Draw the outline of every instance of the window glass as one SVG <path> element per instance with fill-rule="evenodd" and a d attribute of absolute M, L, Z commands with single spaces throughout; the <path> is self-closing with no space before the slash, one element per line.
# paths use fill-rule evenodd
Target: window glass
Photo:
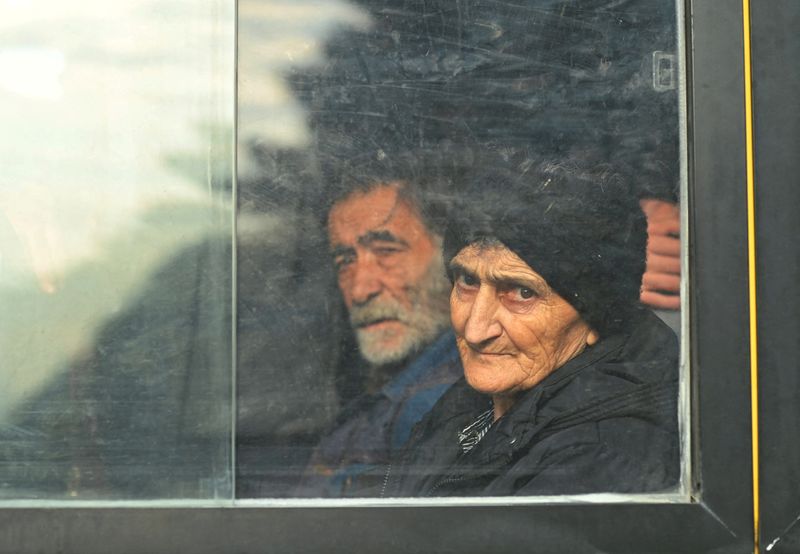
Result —
<path fill-rule="evenodd" d="M 271 498 L 566 496 L 597 493 L 686 494 L 688 450 L 685 243 L 686 184 L 683 171 L 679 4 L 654 0 L 535 0 L 513 3 L 473 0 L 240 0 L 236 38 L 233 2 L 192 3 L 181 0 L 129 0 L 73 6 L 25 0 L 7 3 L 0 21 L 0 108 L 11 132 L 2 133 L 4 177 L 0 193 L 0 381 L 0 498 L 116 500 Z"/>
<path fill-rule="evenodd" d="M 234 96 L 234 6 L 228 1 L 138 0 L 68 3 L 49 0 L 6 1 L 0 9 L 0 111 L 4 125 L 0 155 L 4 169 L 0 187 L 0 391 L 0 497 L 4 499 L 142 499 L 230 497 L 232 489 L 231 455 L 232 319 L 231 309 L 232 163 Z"/>
<path fill-rule="evenodd" d="M 239 7 L 237 496 L 244 497 L 538 496 L 595 493 L 670 493 L 684 490 L 687 440 L 685 374 L 681 374 L 681 255 L 681 80 L 678 3 L 655 0 L 422 1 L 364 0 L 342 2 L 241 0 Z"/>

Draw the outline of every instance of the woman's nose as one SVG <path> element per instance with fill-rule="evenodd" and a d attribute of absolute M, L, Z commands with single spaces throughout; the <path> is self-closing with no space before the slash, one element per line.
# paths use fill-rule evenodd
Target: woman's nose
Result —
<path fill-rule="evenodd" d="M 465 340 L 473 345 L 478 345 L 492 340 L 498 337 L 502 334 L 502 327 L 496 317 L 499 306 L 499 302 L 492 288 L 485 285 L 482 285 L 477 293 L 470 309 L 469 315 L 465 326 L 464 335 Z"/>

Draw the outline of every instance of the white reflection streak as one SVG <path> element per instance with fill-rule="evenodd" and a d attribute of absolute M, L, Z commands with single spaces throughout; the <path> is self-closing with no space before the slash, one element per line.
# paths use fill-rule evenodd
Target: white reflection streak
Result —
<path fill-rule="evenodd" d="M 296 102 L 284 79 L 284 72 L 291 67 L 305 67 L 322 62 L 324 41 L 339 27 L 366 28 L 369 24 L 368 15 L 347 2 L 332 0 L 301 0 L 287 1 L 239 0 L 240 35 L 239 40 L 239 93 L 238 102 L 240 115 L 239 138 L 241 143 L 254 142 L 282 147 L 305 147 L 308 139 L 302 108 Z M 248 166 L 245 150 L 240 161 L 240 170 Z"/>
<path fill-rule="evenodd" d="M 217 152 L 212 160 L 208 154 L 213 132 L 230 136 L 233 123 L 233 3 L 228 0 L 134 0 L 65 2 L 61 0 L 0 0 L 0 118 L 4 123 L 0 140 L 0 264 L 0 422 L 21 400 L 41 389 L 71 361 L 91 350 L 97 332 L 135 297 L 156 269 L 181 250 L 218 230 L 211 216 L 227 209 L 206 191 L 211 166 L 230 163 Z"/>
<path fill-rule="evenodd" d="M 185 0 L 123 0 L 112 3 L 88 0 L 76 5 L 55 0 L 4 1 L 0 27 L 4 35 L 0 40 L 0 119 L 9 124 L 0 138 L 0 164 L 5 168 L 0 180 L 0 208 L 28 253 L 27 261 L 45 292 L 53 292 L 53 275 L 82 260 L 89 260 L 108 237 L 136 221 L 142 213 L 159 204 L 190 200 L 193 204 L 203 200 L 198 187 L 164 165 L 164 156 L 180 152 L 195 152 L 202 161 L 206 156 L 205 139 L 195 127 L 211 116 L 207 106 L 217 84 L 207 54 L 212 53 L 214 25 L 202 8 L 192 10 Z M 170 10 L 185 13 L 178 23 L 161 14 Z M 206 51 L 192 48 L 198 44 L 208 44 Z M 195 66 L 184 68 L 186 58 Z M 87 33 L 75 33 L 76 28 L 86 29 Z M 193 38 L 195 45 L 181 44 Z M 42 108 L 39 100 L 51 101 Z"/>
<path fill-rule="evenodd" d="M 61 99 L 63 92 L 61 77 L 65 69 L 65 58 L 63 52 L 50 48 L 12 48 L 0 50 L 0 89 L 16 94 L 33 98 L 55 101 Z"/>

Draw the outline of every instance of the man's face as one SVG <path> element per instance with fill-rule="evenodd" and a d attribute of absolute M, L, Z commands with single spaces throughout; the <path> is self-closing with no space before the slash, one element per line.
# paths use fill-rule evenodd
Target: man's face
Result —
<path fill-rule="evenodd" d="M 355 192 L 333 206 L 328 219 L 329 240 L 338 274 L 338 282 L 354 328 L 362 355 L 373 365 L 382 365 L 400 361 L 427 345 L 448 325 L 447 294 L 450 288 L 442 265 L 440 240 L 428 231 L 416 210 L 398 195 L 398 184 L 379 185 L 366 192 Z"/>
<path fill-rule="evenodd" d="M 502 245 L 484 246 L 470 245 L 460 251 L 450 264 L 455 281 L 450 300 L 452 322 L 467 381 L 475 390 L 498 397 L 511 397 L 534 386 L 548 375 L 598 340 L 598 336 L 571 305 L 554 291 L 545 280 L 512 251 Z"/>

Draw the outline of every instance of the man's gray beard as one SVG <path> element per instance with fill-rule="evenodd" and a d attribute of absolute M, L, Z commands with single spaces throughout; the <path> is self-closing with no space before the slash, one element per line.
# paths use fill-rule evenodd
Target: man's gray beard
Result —
<path fill-rule="evenodd" d="M 441 258 L 436 255 L 435 260 L 425 273 L 417 286 L 408 290 L 410 309 L 400 304 L 396 299 L 378 297 L 363 306 L 353 306 L 350 311 L 350 319 L 355 331 L 361 354 L 366 361 L 375 366 L 382 366 L 400 362 L 423 349 L 435 340 L 438 336 L 449 324 L 449 293 L 451 286 L 446 276 Z M 383 340 L 389 338 L 396 333 L 390 330 L 365 331 L 359 326 L 383 319 L 396 319 L 404 323 L 405 333 L 396 346 L 389 348 L 383 345 Z"/>

